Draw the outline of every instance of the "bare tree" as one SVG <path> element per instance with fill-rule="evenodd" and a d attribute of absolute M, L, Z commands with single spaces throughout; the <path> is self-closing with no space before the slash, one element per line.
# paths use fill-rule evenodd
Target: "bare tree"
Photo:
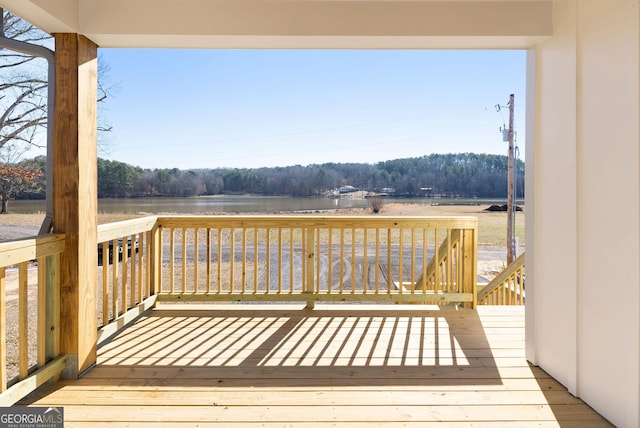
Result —
<path fill-rule="evenodd" d="M 384 205 L 384 200 L 382 196 L 378 195 L 373 195 L 368 198 L 368 204 L 374 214 L 378 214 L 382 209 Z"/>
<path fill-rule="evenodd" d="M 0 108 L 0 148 L 5 144 L 14 140 L 37 146 L 43 145 L 37 137 L 39 132 L 47 123 L 47 93 L 48 83 L 44 60 L 35 56 L 7 49 L 0 49 Z M 35 45 L 53 48 L 53 37 L 16 16 L 0 8 L 2 15 L 2 26 L 0 30 L 0 36 Z M 99 106 L 98 129 L 99 147 L 101 152 L 108 152 L 110 142 L 107 136 L 112 127 L 99 112 L 104 109 L 105 101 L 118 89 L 115 85 L 106 83 L 110 67 L 99 59 L 98 64 L 98 100 Z"/>
<path fill-rule="evenodd" d="M 107 105 L 106 101 L 111 97 L 119 90 L 119 86 L 110 81 L 109 74 L 111 69 L 108 63 L 105 62 L 99 54 L 98 57 L 98 72 L 97 91 L 98 113 L 98 122 L 97 126 L 98 136 L 98 150 L 101 155 L 108 155 L 112 146 L 111 133 L 113 128 L 106 118 Z"/>
<path fill-rule="evenodd" d="M 43 60 L 34 56 L 6 49 L 0 49 L 0 105 L 0 148 L 14 140 L 33 145 L 39 145 L 37 137 L 39 130 L 47 124 L 47 83 Z M 2 27 L 0 35 L 7 38 L 44 46 L 52 44 L 51 36 L 12 14 L 1 10 L 2 14 Z"/>

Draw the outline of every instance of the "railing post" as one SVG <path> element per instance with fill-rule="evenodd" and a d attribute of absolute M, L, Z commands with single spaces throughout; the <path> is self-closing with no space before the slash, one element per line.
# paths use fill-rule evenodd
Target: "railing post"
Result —
<path fill-rule="evenodd" d="M 463 293 L 469 293 L 473 296 L 472 301 L 464 304 L 464 307 L 475 309 L 477 305 L 477 222 L 474 229 L 465 229 L 462 231 L 463 259 Z"/>
<path fill-rule="evenodd" d="M 150 235 L 150 253 L 148 256 L 148 262 L 150 265 L 149 288 L 149 297 L 159 293 L 161 286 L 161 271 L 162 257 L 161 228 L 156 219 L 156 223 L 152 228 Z"/>
<path fill-rule="evenodd" d="M 310 226 L 306 228 L 306 275 L 304 287 L 304 291 L 310 296 L 307 302 L 307 309 L 313 309 L 315 305 L 315 299 L 313 299 L 315 288 L 315 262 L 316 258 L 315 251 L 315 234 L 316 228 Z"/>

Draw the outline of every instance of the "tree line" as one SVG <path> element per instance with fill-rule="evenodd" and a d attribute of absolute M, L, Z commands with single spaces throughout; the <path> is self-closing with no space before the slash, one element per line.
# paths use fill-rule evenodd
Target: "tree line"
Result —
<path fill-rule="evenodd" d="M 507 156 L 488 154 L 462 153 L 458 154 L 432 154 L 419 157 L 390 160 L 373 164 L 357 163 L 332 163 L 263 168 L 207 169 L 184 170 L 176 169 L 145 169 L 115 160 L 98 159 L 98 198 L 157 197 L 186 197 L 225 194 L 251 194 L 273 196 L 323 196 L 344 186 L 351 186 L 356 189 L 402 197 L 436 196 L 453 197 L 507 198 Z M 27 188 L 22 188 L 13 197 L 20 198 L 43 198 L 46 179 L 46 159 L 41 157 L 19 163 L 42 171 L 42 175 L 34 178 L 34 185 Z M 518 198 L 524 196 L 524 163 L 519 160 L 515 166 Z"/>

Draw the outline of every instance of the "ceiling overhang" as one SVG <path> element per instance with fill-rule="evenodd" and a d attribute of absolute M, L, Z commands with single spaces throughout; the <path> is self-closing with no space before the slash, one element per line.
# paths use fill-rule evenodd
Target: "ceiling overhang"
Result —
<path fill-rule="evenodd" d="M 407 49 L 435 48 L 450 49 L 466 48 L 515 49 L 531 47 L 552 34 L 552 0 L 469 0 L 465 1 L 451 0 L 440 1 L 424 0 L 108 0 L 0 0 L 0 5 L 50 33 L 71 32 L 82 34 L 102 47 L 211 48 L 374 48 Z"/>

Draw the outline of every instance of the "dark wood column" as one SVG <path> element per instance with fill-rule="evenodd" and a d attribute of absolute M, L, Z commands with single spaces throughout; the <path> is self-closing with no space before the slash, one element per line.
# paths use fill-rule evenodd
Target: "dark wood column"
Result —
<path fill-rule="evenodd" d="M 96 44 L 80 34 L 55 34 L 56 74 L 56 92 L 53 149 L 53 170 L 49 173 L 53 180 L 53 232 L 66 234 L 66 249 L 61 258 L 61 352 L 69 354 L 71 363 L 63 376 L 72 378 L 95 364 L 97 331 L 96 296 L 97 264 L 97 50 Z"/>

